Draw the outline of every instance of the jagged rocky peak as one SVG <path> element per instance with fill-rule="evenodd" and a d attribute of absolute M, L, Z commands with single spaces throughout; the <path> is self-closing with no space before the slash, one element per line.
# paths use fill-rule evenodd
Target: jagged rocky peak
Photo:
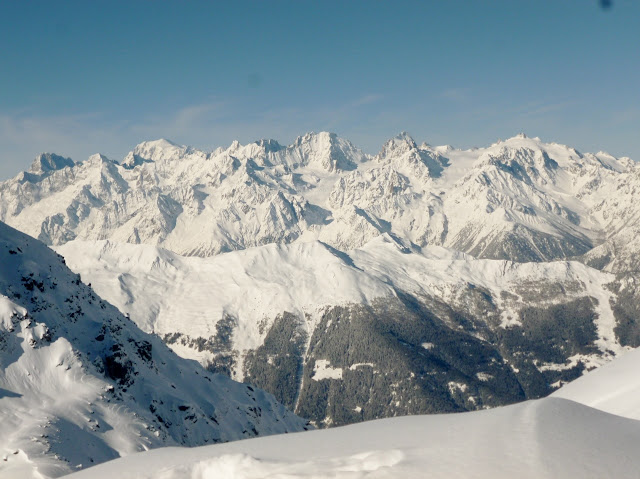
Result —
<path fill-rule="evenodd" d="M 304 134 L 286 147 L 273 140 L 228 144 L 209 153 L 163 140 L 143 142 L 130 152 L 121 166 L 102 157 L 71 169 L 66 168 L 43 175 L 28 173 L 0 184 L 0 219 L 52 244 L 62 244 L 70 239 L 89 240 L 105 238 L 161 245 L 180 254 L 214 255 L 222 251 L 242 249 L 270 242 L 319 239 L 337 247 L 358 247 L 381 231 L 390 231 L 418 244 L 452 245 L 469 253 L 495 230 L 478 226 L 489 217 L 496 221 L 502 211 L 524 228 L 530 228 L 532 218 L 538 230 L 557 232 L 561 237 L 578 226 L 589 230 L 577 232 L 579 244 L 592 245 L 611 234 L 600 203 L 619 182 L 640 182 L 640 168 L 630 169 L 620 161 L 601 153 L 581 155 L 569 147 L 519 135 L 485 148 L 464 151 L 447 147 L 419 145 L 405 131 L 386 143 L 376 158 L 366 155 L 346 140 L 331 132 Z M 287 207 L 269 209 L 269 201 L 278 191 L 309 203 L 300 215 Z M 475 210 L 477 215 L 468 215 L 470 190 L 478 198 L 490 199 L 491 211 Z M 505 246 L 499 255 L 486 253 L 485 257 L 523 258 Z M 160 211 L 152 200 L 160 193 L 172 200 Z M 348 204 L 363 209 L 364 213 L 337 212 Z M 512 245 L 525 236 L 525 232 L 512 241 L 501 237 L 492 241 Z M 624 214 L 623 205 L 611 205 L 618 216 Z M 192 234 L 206 224 L 207 235 Z M 499 222 L 502 229 L 511 228 L 510 223 Z M 630 178 L 616 178 L 628 170 Z M 122 170 L 136 168 L 136 175 Z"/>
<path fill-rule="evenodd" d="M 133 152 L 129 152 L 125 157 L 121 163 L 122 166 L 127 169 L 131 169 L 137 166 L 142 164 L 146 161 L 151 161 L 149 160 L 145 160 L 139 156 L 134 154 Z"/>
<path fill-rule="evenodd" d="M 66 167 L 73 167 L 75 164 L 73 160 L 51 153 L 42 153 L 35 158 L 29 170 L 30 173 L 40 175 L 44 175 L 53 171 L 62 169 Z"/>
<path fill-rule="evenodd" d="M 88 163 L 93 163 L 100 164 L 105 163 L 116 164 L 118 163 L 114 160 L 110 159 L 104 155 L 99 153 L 98 153 L 91 155 L 87 160 Z"/>
<path fill-rule="evenodd" d="M 410 151 L 418 149 L 416 142 L 408 133 L 403 131 L 399 134 L 385 143 L 377 156 L 380 161 L 383 161 L 392 158 L 398 157 L 403 155 Z"/>
<path fill-rule="evenodd" d="M 273 139 L 261 139 L 242 146 L 239 141 L 235 140 L 226 150 L 222 150 L 218 149 L 213 151 L 209 157 L 215 157 L 226 154 L 227 157 L 232 157 L 244 161 L 253 162 L 260 166 L 273 166 L 273 163 L 281 163 L 279 159 L 283 154 L 286 148 Z"/>
<path fill-rule="evenodd" d="M 242 146 L 238 140 L 233 140 L 229 147 L 227 148 L 226 152 L 230 154 L 236 153 L 236 152 L 242 148 Z"/>
<path fill-rule="evenodd" d="M 187 151 L 187 147 L 174 143 L 166 139 L 160 139 L 158 140 L 142 142 L 136 146 L 132 152 L 127 155 L 125 161 L 129 160 L 131 156 L 136 157 L 136 156 L 144 160 L 159 161 L 179 157 L 183 155 Z"/>
<path fill-rule="evenodd" d="M 261 139 L 253 142 L 261 148 L 267 153 L 274 153 L 286 148 L 280 145 L 278 141 L 271 139 Z"/>
<path fill-rule="evenodd" d="M 349 141 L 338 137 L 335 133 L 325 132 L 316 133 L 311 132 L 297 138 L 288 150 L 300 157 L 302 165 L 307 165 L 331 172 L 343 171 L 356 169 L 358 163 L 366 161 L 367 157 Z"/>
<path fill-rule="evenodd" d="M 407 132 L 402 132 L 386 142 L 376 157 L 377 162 L 390 164 L 401 171 L 412 171 L 411 175 L 424 179 L 440 177 L 445 167 L 449 165 L 449 160 L 443 156 L 438 150 L 431 148 L 427 143 L 423 143 L 419 148 L 411 136 Z"/>
<path fill-rule="evenodd" d="M 481 155 L 474 166 L 482 170 L 488 166 L 507 174 L 516 179 L 528 183 L 532 180 L 534 181 L 539 177 L 543 177 L 549 180 L 559 166 L 557 162 L 548 155 L 546 151 L 536 147 L 532 148 L 528 145 L 510 145 L 507 143 L 502 143 L 499 148 L 488 151 Z"/>
<path fill-rule="evenodd" d="M 577 172 L 587 167 L 592 170 L 595 168 L 605 170 L 612 170 L 620 173 L 628 169 L 628 163 L 605 152 L 583 154 L 574 148 L 564 144 L 554 142 L 546 143 L 538 137 L 528 137 L 522 133 L 509 139 L 499 141 L 486 150 L 486 154 L 496 157 L 503 157 L 512 160 L 522 160 L 521 163 L 536 163 L 540 166 L 553 169 L 558 167 L 572 171 Z"/>

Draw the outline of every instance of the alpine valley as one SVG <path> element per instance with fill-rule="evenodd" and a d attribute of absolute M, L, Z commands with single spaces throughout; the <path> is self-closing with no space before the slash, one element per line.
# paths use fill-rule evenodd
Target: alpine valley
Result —
<path fill-rule="evenodd" d="M 405 132 L 385 143 L 376 157 L 365 154 L 348 141 L 328 132 L 301 136 L 288 147 L 269 139 L 207 152 L 161 140 L 141 143 L 120 162 L 96 154 L 80 164 L 54 154 L 40 154 L 28 171 L 0 184 L 0 220 L 54 248 L 98 295 L 118 308 L 129 321 L 80 284 L 49 301 L 66 314 L 75 303 L 64 303 L 64 297 L 82 301 L 81 310 L 96 309 L 91 335 L 72 331 L 73 323 L 48 323 L 37 315 L 51 314 L 33 295 L 48 294 L 53 277 L 46 263 L 35 258 L 40 277 L 17 277 L 17 286 L 0 291 L 7 298 L 5 326 L 37 342 L 64 333 L 83 339 L 74 360 L 93 369 L 94 338 L 108 333 L 111 323 L 100 326 L 104 307 L 119 329 L 99 344 L 130 360 L 132 369 L 111 365 L 104 353 L 102 367 L 115 373 L 118 392 L 82 397 L 82 412 L 91 420 L 89 409 L 111 410 L 95 398 L 136 394 L 134 370 L 162 378 L 170 373 L 145 363 L 144 353 L 131 348 L 148 343 L 165 358 L 164 348 L 150 335 L 128 332 L 134 323 L 145 332 L 158 334 L 178 355 L 198 361 L 206 368 L 271 392 L 277 400 L 319 428 L 399 415 L 470 411 L 541 397 L 640 344 L 640 201 L 640 170 L 631 159 L 588 153 L 521 135 L 480 149 L 460 150 L 447 146 L 419 145 Z M 157 418 L 176 425 L 177 419 L 163 411 L 150 413 L 142 404 L 138 420 L 179 444 L 181 436 Z M 277 424 L 264 425 L 267 432 L 303 427 L 305 423 L 281 410 Z M 12 231 L 13 235 L 45 255 L 45 247 Z M 228 382 L 228 389 L 243 398 L 248 387 Z M 277 408 L 268 396 L 260 396 L 264 408 Z M 2 354 L 17 354 L 15 346 L 2 345 Z M 189 362 L 174 362 L 176 372 L 188 367 Z"/>

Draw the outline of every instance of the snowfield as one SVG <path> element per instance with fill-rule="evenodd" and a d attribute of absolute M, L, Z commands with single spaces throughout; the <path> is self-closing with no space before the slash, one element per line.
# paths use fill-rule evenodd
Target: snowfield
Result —
<path fill-rule="evenodd" d="M 241 441 L 228 444 L 188 449 L 169 448 L 134 455 L 101 465 L 68 477 L 75 479 L 110 479 L 117 477 L 160 479 L 206 479 L 219 477 L 241 479 L 288 478 L 389 478 L 496 479 L 517 477 L 534 479 L 555 478 L 610 478 L 637 477 L 640 461 L 637 451 L 640 444 L 640 422 L 611 415 L 565 399 L 547 398 L 492 410 L 458 414 L 393 418 L 330 429 Z"/>
<path fill-rule="evenodd" d="M 553 394 L 554 397 L 569 399 L 610 413 L 634 419 L 640 420 L 640 382 L 637 378 L 640 367 L 640 348 L 626 353 L 611 363 L 607 364 L 568 384 Z"/>

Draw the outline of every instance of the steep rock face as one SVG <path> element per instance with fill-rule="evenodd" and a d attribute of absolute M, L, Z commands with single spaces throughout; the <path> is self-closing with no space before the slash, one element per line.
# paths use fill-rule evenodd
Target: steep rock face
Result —
<path fill-rule="evenodd" d="M 28 173 L 42 177 L 47 175 L 54 171 L 62 169 L 66 167 L 72 167 L 76 164 L 69 158 L 65 158 L 54 154 L 44 153 L 36 157 L 29 170 Z"/>
<path fill-rule="evenodd" d="M 397 170 L 404 170 L 409 172 L 410 176 L 426 180 L 440 177 L 444 168 L 449 165 L 447 159 L 441 156 L 437 152 L 425 147 L 418 147 L 414 140 L 405 132 L 402 133 L 388 141 L 384 144 L 380 152 L 375 159 L 379 163 L 392 165 Z"/>
<path fill-rule="evenodd" d="M 41 243 L 0 223 L 0 414 L 0 476 L 31 477 L 55 476 L 123 455 L 165 445 L 199 445 L 304 429 L 305 422 L 289 412 L 271 396 L 259 390 L 207 372 L 196 363 L 177 357 L 155 336 L 144 333 L 114 307 L 99 297 L 65 266 L 63 259 Z"/>
<path fill-rule="evenodd" d="M 605 241 L 584 255 L 583 260 L 588 264 L 604 270 L 619 273 L 639 273 L 640 265 L 638 251 L 640 251 L 640 205 L 637 200 L 640 193 L 640 172 L 639 168 L 633 168 L 622 174 L 617 176 L 614 183 L 608 187 L 610 194 L 598 197 L 598 201 L 593 210 L 601 222 L 606 225 L 604 232 Z"/>

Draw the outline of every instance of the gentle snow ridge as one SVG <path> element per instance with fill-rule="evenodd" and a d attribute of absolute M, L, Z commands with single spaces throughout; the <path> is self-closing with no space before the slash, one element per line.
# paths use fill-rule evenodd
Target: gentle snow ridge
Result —
<path fill-rule="evenodd" d="M 143 479 L 202 479 L 212 477 L 230 477 L 250 479 L 285 477 L 293 479 L 331 477 L 343 479 L 362 478 L 509 478 L 516 477 L 536 479 L 553 478 L 573 478 L 634 477 L 640 465 L 640 459 L 636 450 L 640 440 L 640 423 L 601 412 L 567 400 L 551 398 L 485 411 L 452 415 L 420 416 L 387 419 L 327 430 L 244 441 L 228 444 L 187 450 L 170 448 L 137 455 L 114 461 L 74 475 L 69 479 L 100 479 L 123 475 Z"/>
<path fill-rule="evenodd" d="M 597 369 L 566 385 L 552 395 L 556 397 L 569 399 L 606 412 L 634 419 L 640 420 L 640 383 L 638 379 L 638 372 L 640 365 L 640 350 L 636 349 L 626 353 L 616 360 Z"/>

